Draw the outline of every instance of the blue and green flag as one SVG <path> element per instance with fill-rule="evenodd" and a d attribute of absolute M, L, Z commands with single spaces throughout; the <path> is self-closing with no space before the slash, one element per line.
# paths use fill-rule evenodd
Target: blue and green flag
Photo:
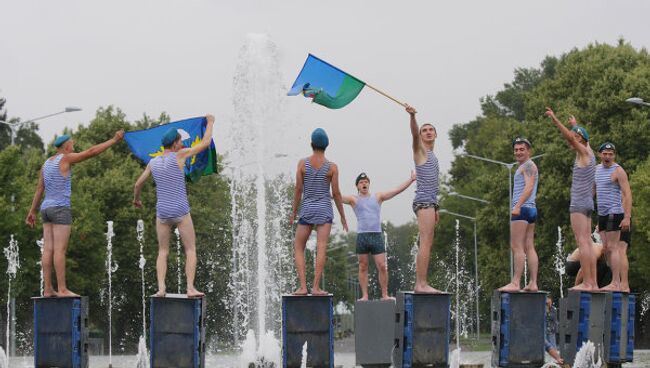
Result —
<path fill-rule="evenodd" d="M 313 102 L 322 105 L 331 109 L 338 109 L 344 107 L 357 97 L 365 85 L 364 82 L 346 73 L 334 66 L 322 60 L 311 54 L 310 53 L 301 71 L 288 94 L 289 96 L 293 96 L 301 94 L 308 98 L 312 98 Z"/>
<path fill-rule="evenodd" d="M 207 121 L 205 117 L 197 117 L 160 125 L 149 129 L 126 132 L 124 138 L 133 154 L 147 165 L 151 159 L 162 154 L 164 150 L 161 141 L 164 134 L 171 128 L 177 128 L 185 147 L 192 147 L 200 142 L 206 129 Z M 217 159 L 214 141 L 211 141 L 209 148 L 198 154 L 188 158 L 186 161 L 184 170 L 186 178 L 193 182 L 197 181 L 201 176 L 209 175 L 217 172 Z"/>

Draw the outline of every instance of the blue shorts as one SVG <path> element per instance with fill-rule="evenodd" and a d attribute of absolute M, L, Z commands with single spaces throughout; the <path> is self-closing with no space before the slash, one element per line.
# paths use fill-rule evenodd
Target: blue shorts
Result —
<path fill-rule="evenodd" d="M 511 216 L 511 222 L 516 221 L 526 221 L 530 224 L 535 223 L 537 216 L 537 212 L 536 208 L 532 207 L 521 207 L 520 210 L 520 214 L 517 216 Z"/>
<path fill-rule="evenodd" d="M 376 255 L 380 254 L 385 253 L 384 235 L 380 232 L 361 232 L 357 234 L 356 247 L 356 254 L 369 254 Z"/>
<path fill-rule="evenodd" d="M 331 224 L 333 223 L 332 219 L 327 219 L 326 222 L 318 224 L 310 223 L 306 221 L 302 218 L 301 217 L 298 221 L 298 224 L 301 225 L 305 225 L 312 226 L 326 224 Z"/>

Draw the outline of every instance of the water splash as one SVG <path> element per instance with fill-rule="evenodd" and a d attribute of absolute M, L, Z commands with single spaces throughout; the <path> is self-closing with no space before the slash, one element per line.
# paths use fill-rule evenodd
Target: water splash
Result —
<path fill-rule="evenodd" d="M 12 318 L 16 318 L 11 314 L 11 300 L 12 280 L 16 279 L 17 272 L 20 267 L 19 252 L 19 248 L 17 240 L 14 239 L 14 235 L 11 233 L 9 245 L 4 248 L 4 254 L 7 261 L 7 268 L 6 272 L 8 276 L 7 306 L 6 310 L 7 312 L 6 345 L 7 349 L 5 357 L 8 357 L 9 352 Z"/>
<path fill-rule="evenodd" d="M 461 349 L 459 346 L 453 350 L 450 355 L 449 368 L 459 368 L 460 366 L 460 357 Z"/>
<path fill-rule="evenodd" d="M 117 263 L 113 261 L 112 256 L 112 239 L 115 235 L 113 228 L 113 221 L 107 221 L 107 231 L 106 235 L 107 243 L 107 257 L 106 264 L 108 283 L 108 324 L 109 340 L 108 344 L 109 350 L 109 367 L 112 366 L 112 274 L 117 271 L 118 267 Z"/>
<path fill-rule="evenodd" d="M 593 342 L 587 340 L 576 354 L 574 361 L 573 368 L 601 368 L 602 364 L 601 358 L 596 356 L 596 348 Z"/>
<path fill-rule="evenodd" d="M 9 367 L 7 354 L 6 354 L 4 350 L 0 345 L 0 368 L 7 368 Z"/>
<path fill-rule="evenodd" d="M 136 368 L 149 368 L 150 364 L 149 355 L 146 344 L 146 340 L 144 336 L 141 336 L 139 340 L 138 347 L 138 352 L 136 358 Z"/>
<path fill-rule="evenodd" d="M 302 347 L 302 352 L 301 363 L 300 367 L 303 368 L 307 368 L 307 364 L 308 352 L 307 354 L 308 348 L 308 343 L 309 342 L 305 341 Z"/>
<path fill-rule="evenodd" d="M 177 240 L 176 245 L 176 252 L 177 274 L 177 293 L 181 295 L 181 283 L 182 285 L 181 276 L 181 240 L 180 233 L 178 228 L 177 226 L 174 230 L 175 235 Z"/>
<path fill-rule="evenodd" d="M 455 230 L 455 263 L 456 271 L 455 275 L 456 285 L 456 301 L 455 306 L 456 314 L 456 350 L 458 350 L 458 354 L 460 354 L 460 293 L 460 268 L 459 264 L 460 242 L 460 223 L 458 219 L 456 219 Z M 458 362 L 460 361 L 460 357 L 458 357 Z"/>
<path fill-rule="evenodd" d="M 565 264 L 565 259 L 566 257 L 563 250 L 563 245 L 564 239 L 563 239 L 561 227 L 558 226 L 557 231 L 558 229 L 558 240 L 556 243 L 556 252 L 554 256 L 554 267 L 558 274 L 558 278 L 560 283 L 560 297 L 563 298 L 563 278 L 566 273 Z"/>
<path fill-rule="evenodd" d="M 41 256 L 40 260 L 36 263 L 39 265 L 40 271 L 40 296 L 43 296 L 44 290 L 44 277 L 42 265 L 42 258 L 43 252 L 44 240 L 43 238 L 41 239 L 36 241 L 36 243 L 39 248 Z"/>

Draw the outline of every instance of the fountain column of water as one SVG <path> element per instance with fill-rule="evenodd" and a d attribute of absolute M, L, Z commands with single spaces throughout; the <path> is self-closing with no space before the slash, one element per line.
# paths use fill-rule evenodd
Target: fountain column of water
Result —
<path fill-rule="evenodd" d="M 108 342 L 109 350 L 109 368 L 113 367 L 112 366 L 112 274 L 117 270 L 118 266 L 112 259 L 112 239 L 115 235 L 113 228 L 113 221 L 107 221 L 107 231 L 106 235 L 107 241 L 107 258 L 106 265 L 107 269 L 108 285 L 108 314 L 109 344 Z"/>
<path fill-rule="evenodd" d="M 138 353 L 136 359 L 137 364 L 136 365 L 137 368 L 149 368 L 149 356 L 146 344 L 146 313 L 145 290 L 145 284 L 144 269 L 146 262 L 143 252 L 144 242 L 144 220 L 139 219 L 136 226 L 137 240 L 139 245 L 140 253 L 138 264 L 141 274 L 142 305 L 142 334 L 139 340 L 138 347 Z"/>
<path fill-rule="evenodd" d="M 18 242 L 14 239 L 14 235 L 11 233 L 9 245 L 4 248 L 4 254 L 7 260 L 8 287 L 7 296 L 7 309 L 6 307 L 7 315 L 6 344 L 5 346 L 7 350 L 5 356 L 7 359 L 10 351 L 10 337 L 12 334 L 11 327 L 16 325 L 12 322 L 16 317 L 12 314 L 11 301 L 12 280 L 16 278 L 17 271 L 20 267 Z"/>
<path fill-rule="evenodd" d="M 36 263 L 39 265 L 40 271 L 40 296 L 43 296 L 44 290 L 44 277 L 42 265 L 42 257 L 43 253 L 44 239 L 41 239 L 36 241 L 36 243 L 39 248 L 41 256 L 41 260 L 40 260 Z"/>
<path fill-rule="evenodd" d="M 559 288 L 560 290 L 560 297 L 563 298 L 563 277 L 566 272 L 565 265 L 565 259 L 563 251 L 563 238 L 562 234 L 561 227 L 558 226 L 557 231 L 558 229 L 558 240 L 556 243 L 556 253 L 554 259 L 554 267 L 558 273 L 560 284 Z"/>
<path fill-rule="evenodd" d="M 452 356 L 450 360 L 450 368 L 458 368 L 460 364 L 460 350 L 461 352 L 460 343 L 460 264 L 459 260 L 460 252 L 460 237 L 459 220 L 456 218 L 455 231 L 455 282 L 456 294 L 455 313 L 456 343 L 456 348 L 452 352 Z"/>

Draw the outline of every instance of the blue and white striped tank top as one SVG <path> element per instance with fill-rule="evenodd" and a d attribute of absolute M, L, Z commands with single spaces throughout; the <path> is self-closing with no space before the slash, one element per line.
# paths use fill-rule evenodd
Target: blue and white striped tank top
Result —
<path fill-rule="evenodd" d="M 299 216 L 301 220 L 309 224 L 320 224 L 331 223 L 333 219 L 333 212 L 332 201 L 330 193 L 330 179 L 327 174 L 331 165 L 329 161 L 324 162 L 320 168 L 316 169 L 311 166 L 309 158 L 305 158 L 305 171 L 302 204 Z"/>
<path fill-rule="evenodd" d="M 439 169 L 438 160 L 431 149 L 431 151 L 427 151 L 427 159 L 424 164 L 415 166 L 416 174 L 416 195 L 414 199 L 414 203 L 432 203 L 437 204 L 437 198 L 439 187 Z"/>
<path fill-rule="evenodd" d="M 357 220 L 357 233 L 377 232 L 381 232 L 381 223 L 380 219 L 381 205 L 374 194 L 371 194 L 367 196 L 358 196 L 354 210 Z"/>
<path fill-rule="evenodd" d="M 59 153 L 55 158 L 46 160 L 42 168 L 42 173 L 44 181 L 45 193 L 45 198 L 40 207 L 41 210 L 52 207 L 66 207 L 70 208 L 72 170 L 67 177 L 61 175 L 60 170 L 60 162 L 64 155 Z"/>
<path fill-rule="evenodd" d="M 584 210 L 594 210 L 593 195 L 593 189 L 595 181 L 595 157 L 591 155 L 589 164 L 587 166 L 583 167 L 578 166 L 578 159 L 574 162 L 572 178 L 571 194 L 570 207 L 572 208 Z"/>
<path fill-rule="evenodd" d="M 609 167 L 606 167 L 600 164 L 596 166 L 596 184 L 598 215 L 603 216 L 614 214 L 620 214 L 625 213 L 622 204 L 622 199 L 621 190 L 618 182 L 612 180 L 612 175 L 618 166 L 618 164 L 614 164 Z"/>
<path fill-rule="evenodd" d="M 185 176 L 177 162 L 176 152 L 173 152 L 168 155 L 163 155 L 153 158 L 149 163 L 156 186 L 157 201 L 156 208 L 158 218 L 165 219 L 176 218 L 181 217 L 189 213 L 190 209 L 187 197 L 186 189 Z"/>
<path fill-rule="evenodd" d="M 512 209 L 518 202 L 520 197 L 524 190 L 525 186 L 525 179 L 523 171 L 526 165 L 535 165 L 530 159 L 518 167 L 515 173 L 514 178 L 513 186 Z M 533 190 L 531 194 L 527 199 L 520 207 L 529 207 L 536 208 L 536 196 L 538 185 L 539 176 L 536 172 Z"/>

